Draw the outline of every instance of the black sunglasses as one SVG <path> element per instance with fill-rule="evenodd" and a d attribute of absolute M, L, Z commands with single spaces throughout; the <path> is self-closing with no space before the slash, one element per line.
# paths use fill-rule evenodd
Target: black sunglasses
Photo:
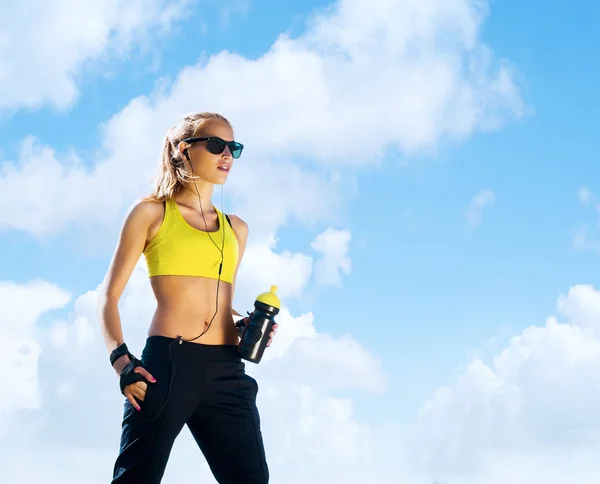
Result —
<path fill-rule="evenodd" d="M 233 158 L 235 159 L 239 158 L 245 145 L 235 141 L 226 141 L 218 137 L 200 137 L 198 138 L 190 138 L 182 140 L 183 142 L 190 143 L 206 141 L 206 146 L 208 151 L 213 154 L 220 154 L 224 151 L 226 146 L 228 146 Z"/>

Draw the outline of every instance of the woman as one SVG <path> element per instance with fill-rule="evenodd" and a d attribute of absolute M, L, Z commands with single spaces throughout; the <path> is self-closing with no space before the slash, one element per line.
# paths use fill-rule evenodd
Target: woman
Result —
<path fill-rule="evenodd" d="M 121 392 L 126 396 L 120 450 L 114 468 L 113 483 L 160 483 L 175 439 L 186 423 L 202 452 L 219 484 L 265 484 L 269 478 L 256 403 L 258 386 L 255 380 L 245 373 L 245 366 L 237 353 L 238 333 L 233 317 L 242 315 L 231 309 L 237 272 L 247 242 L 248 226 L 240 217 L 223 215 L 211 202 L 214 185 L 225 183 L 234 162 L 240 155 L 244 146 L 235 141 L 231 125 L 222 115 L 211 113 L 196 113 L 185 117 L 167 133 L 157 185 L 153 194 L 133 207 L 125 219 L 115 253 L 105 279 L 99 312 L 110 360 L 120 379 Z M 118 302 L 132 272 L 143 252 L 146 260 L 151 284 L 157 303 L 140 361 L 131 354 L 123 340 Z"/>

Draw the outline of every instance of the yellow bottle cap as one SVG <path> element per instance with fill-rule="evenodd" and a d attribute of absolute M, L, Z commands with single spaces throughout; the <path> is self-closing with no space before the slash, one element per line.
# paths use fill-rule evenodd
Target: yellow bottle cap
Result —
<path fill-rule="evenodd" d="M 277 286 L 273 285 L 272 284 L 270 292 L 266 292 L 259 295 L 256 300 L 261 302 L 272 307 L 280 309 L 280 301 L 277 295 L 275 294 L 277 290 Z"/>

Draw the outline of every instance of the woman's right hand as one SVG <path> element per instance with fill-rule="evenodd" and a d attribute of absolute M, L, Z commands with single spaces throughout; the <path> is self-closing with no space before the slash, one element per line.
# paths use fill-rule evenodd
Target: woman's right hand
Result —
<path fill-rule="evenodd" d="M 141 410 L 138 401 L 144 401 L 147 389 L 147 382 L 154 383 L 157 381 L 146 369 L 141 366 L 137 366 L 132 371 L 139 374 L 147 381 L 137 381 L 128 385 L 123 388 L 123 394 L 137 411 Z M 123 370 L 131 361 L 128 356 L 124 355 L 124 356 L 115 361 L 114 367 L 118 374 L 120 375 Z"/>
<path fill-rule="evenodd" d="M 123 393 L 130 403 L 139 411 L 140 407 L 138 403 L 144 401 L 148 385 L 146 381 L 138 381 L 126 386 L 125 387 Z M 133 372 L 140 373 L 148 381 L 152 383 L 156 382 L 153 376 L 146 370 L 142 367 L 136 367 Z"/>

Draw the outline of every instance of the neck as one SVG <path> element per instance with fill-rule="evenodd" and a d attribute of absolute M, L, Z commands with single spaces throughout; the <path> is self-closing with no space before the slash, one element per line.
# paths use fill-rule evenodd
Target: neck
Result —
<path fill-rule="evenodd" d="M 214 184 L 201 180 L 196 179 L 195 182 L 191 182 L 182 189 L 177 197 L 179 201 L 187 205 L 195 207 L 200 211 L 200 203 L 199 198 L 200 196 L 203 211 L 213 211 L 212 196 L 213 194 Z"/>

